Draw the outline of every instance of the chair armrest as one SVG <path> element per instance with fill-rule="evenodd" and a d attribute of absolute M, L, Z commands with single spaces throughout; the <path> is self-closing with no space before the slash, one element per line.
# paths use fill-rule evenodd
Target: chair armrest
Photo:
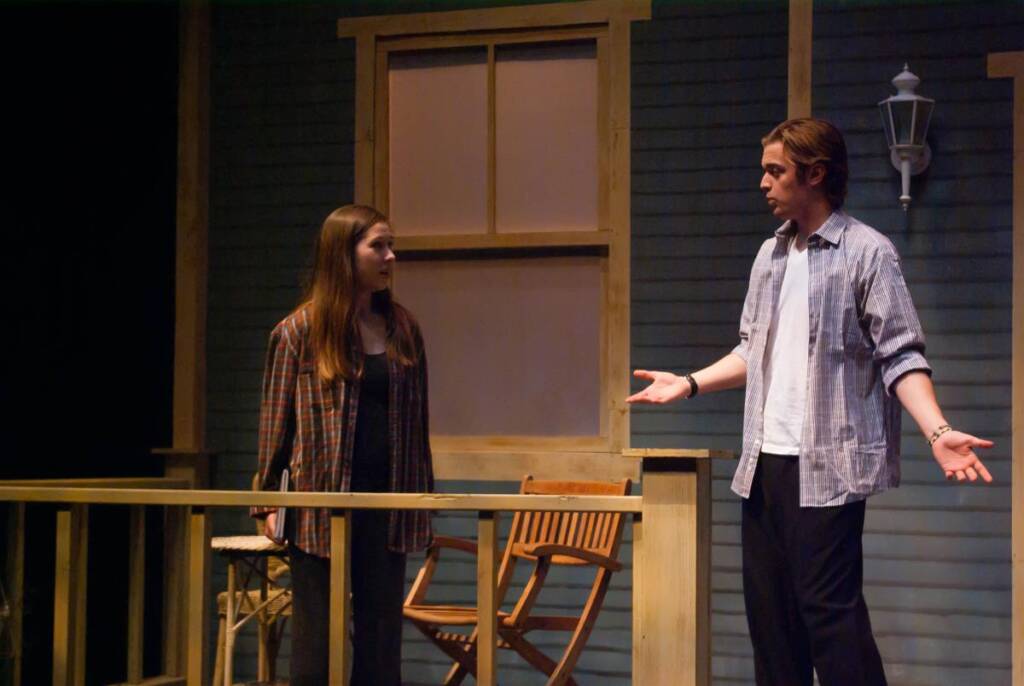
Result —
<path fill-rule="evenodd" d="M 477 543 L 471 540 L 454 537 L 435 535 L 433 541 L 432 548 L 448 548 L 462 551 L 471 554 L 477 554 L 478 550 Z"/>
<path fill-rule="evenodd" d="M 522 554 L 539 558 L 557 555 L 569 557 L 606 568 L 612 571 L 619 571 L 623 568 L 621 563 L 607 556 L 584 549 L 556 544 L 541 544 L 525 545 L 520 549 Z"/>
<path fill-rule="evenodd" d="M 404 602 L 405 606 L 423 604 L 440 556 L 440 550 L 444 548 L 457 550 L 475 555 L 478 549 L 475 541 L 453 537 L 435 535 L 432 543 L 428 549 L 424 562 L 416 577 Z"/>

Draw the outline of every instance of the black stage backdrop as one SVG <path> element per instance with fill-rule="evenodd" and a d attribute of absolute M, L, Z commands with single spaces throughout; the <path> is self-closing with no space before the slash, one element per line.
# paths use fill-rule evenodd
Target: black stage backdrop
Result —
<path fill-rule="evenodd" d="M 6 296 L 2 390 L 5 416 L 0 478 L 159 475 L 163 466 L 149 454 L 153 447 L 170 446 L 173 361 L 178 39 L 178 8 L 173 2 L 151 3 L 4 4 L 0 6 L 3 70 L 4 173 L 2 257 Z M 88 635 L 88 684 L 110 683 L 124 680 L 127 516 L 123 508 L 92 508 L 90 523 Z M 53 508 L 29 507 L 24 684 L 50 682 L 53 561 Z M 147 607 L 147 674 L 159 669 L 159 566 L 149 565 Z M 149 547 L 160 546 L 159 512 L 150 512 Z M 0 676 L 8 671 L 0 658 Z"/>

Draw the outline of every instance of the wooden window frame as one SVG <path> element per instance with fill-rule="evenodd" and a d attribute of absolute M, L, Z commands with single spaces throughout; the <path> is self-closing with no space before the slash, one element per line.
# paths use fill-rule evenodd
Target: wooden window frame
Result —
<path fill-rule="evenodd" d="M 388 163 L 387 59 L 389 51 L 484 46 L 488 52 L 489 165 L 494 165 L 494 59 L 495 45 L 585 39 L 596 40 L 598 83 L 598 225 L 595 231 L 566 231 L 523 233 L 495 233 L 494 170 L 488 170 L 488 233 L 397 236 L 397 250 L 426 258 L 511 250 L 541 256 L 570 250 L 600 256 L 602 265 L 600 416 L 598 436 L 432 436 L 437 478 L 492 479 L 518 479 L 526 472 L 555 478 L 632 476 L 637 469 L 620 455 L 629 444 L 629 415 L 625 400 L 629 390 L 630 143 L 630 22 L 650 18 L 650 0 L 593 0 L 580 2 L 339 19 L 338 37 L 355 39 L 355 200 L 387 211 Z"/>

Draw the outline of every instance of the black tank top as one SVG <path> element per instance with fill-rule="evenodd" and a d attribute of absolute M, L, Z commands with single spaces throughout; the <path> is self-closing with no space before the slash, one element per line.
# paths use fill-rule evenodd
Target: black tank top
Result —
<path fill-rule="evenodd" d="M 354 448 L 350 490 L 354 492 L 385 492 L 389 490 L 390 460 L 389 417 L 389 377 L 387 355 L 382 353 L 364 356 L 363 374 L 360 385 L 354 444 Z"/>

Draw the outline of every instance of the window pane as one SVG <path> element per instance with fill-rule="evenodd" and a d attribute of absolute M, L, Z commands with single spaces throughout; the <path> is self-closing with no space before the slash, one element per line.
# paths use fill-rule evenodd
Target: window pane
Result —
<path fill-rule="evenodd" d="M 487 60 L 485 48 L 389 53 L 389 215 L 396 229 L 404 234 L 486 233 L 487 228 Z"/>
<path fill-rule="evenodd" d="M 598 230 L 597 192 L 597 74 L 596 43 L 591 40 L 579 42 L 500 46 L 496 53 L 496 223 L 498 232 L 524 232 L 578 230 Z"/>
<path fill-rule="evenodd" d="M 600 341 L 601 257 L 554 257 L 550 258 L 402 262 L 396 272 L 396 298 L 414 313 L 423 328 L 429 360 L 431 432 L 446 435 L 598 435 L 600 423 Z"/>

